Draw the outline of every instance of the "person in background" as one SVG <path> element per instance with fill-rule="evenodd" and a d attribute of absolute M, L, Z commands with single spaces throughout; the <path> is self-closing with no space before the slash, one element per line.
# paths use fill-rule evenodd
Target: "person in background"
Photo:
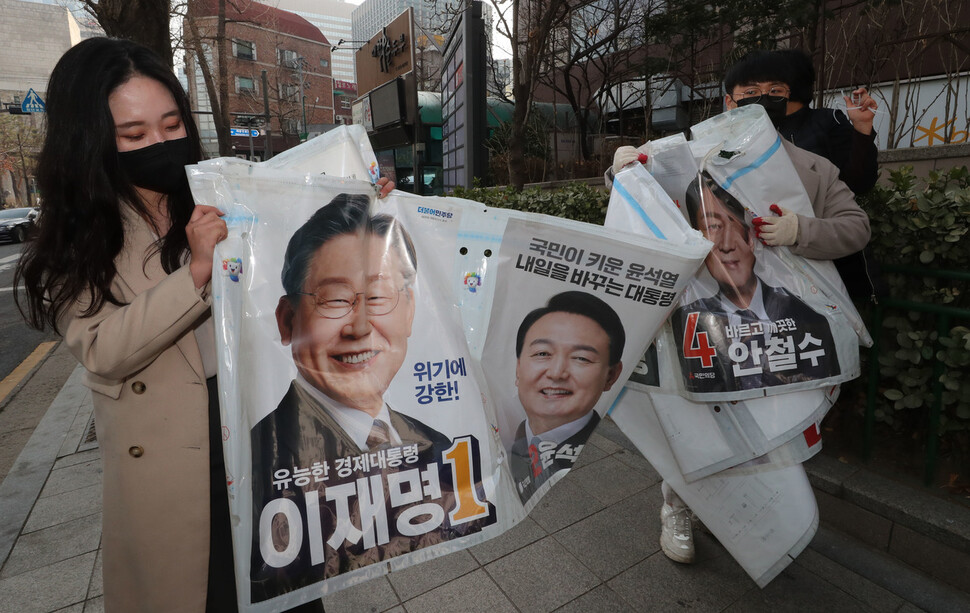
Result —
<path fill-rule="evenodd" d="M 853 193 L 845 183 L 839 179 L 839 169 L 827 159 L 798 147 L 783 138 L 782 144 L 795 169 L 813 207 L 814 217 L 801 216 L 776 205 L 770 207 L 776 217 L 758 217 L 753 220 L 757 237 L 767 246 L 787 246 L 793 254 L 810 259 L 836 259 L 861 251 L 869 241 L 870 229 L 868 216 L 857 204 Z M 662 532 L 660 538 L 662 549 L 669 559 L 682 563 L 693 563 L 694 549 L 690 509 L 665 480 L 662 486 L 664 501 L 661 511 Z M 643 161 L 637 148 L 622 145 L 615 151 L 612 176 L 629 164 Z M 769 82 L 759 100 L 771 102 L 771 89 L 788 84 Z M 775 89 L 778 96 L 785 92 Z"/>
<path fill-rule="evenodd" d="M 877 151 L 873 123 L 878 105 L 863 86 L 843 97 L 847 111 L 810 108 L 815 86 L 815 72 L 810 58 L 800 50 L 788 49 L 774 51 L 758 51 L 745 56 L 727 71 L 724 81 L 726 93 L 724 101 L 726 109 L 757 103 L 762 105 L 783 137 L 797 146 L 828 159 L 839 168 L 839 177 L 858 196 L 874 187 L 878 173 Z"/>
<path fill-rule="evenodd" d="M 878 164 L 873 123 L 878 105 L 863 86 L 844 96 L 846 113 L 836 109 L 810 107 L 815 85 L 815 71 L 810 57 L 799 49 L 774 50 L 749 53 L 728 70 L 725 79 L 725 108 L 730 109 L 754 103 L 764 106 L 781 136 L 797 146 L 827 159 L 839 168 L 839 177 L 858 196 L 867 192 L 875 185 L 878 174 Z M 833 260 L 852 298 L 875 301 L 887 291 L 871 249 L 866 247 L 856 252 Z"/>

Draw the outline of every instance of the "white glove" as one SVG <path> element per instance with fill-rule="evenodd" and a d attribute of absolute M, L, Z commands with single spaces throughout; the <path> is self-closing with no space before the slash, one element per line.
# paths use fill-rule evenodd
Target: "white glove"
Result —
<path fill-rule="evenodd" d="M 634 147 L 630 146 L 620 146 L 615 151 L 612 169 L 614 175 L 628 165 L 638 161 L 644 162 L 645 160 L 640 160 L 642 154 L 644 158 L 647 158 Z"/>
<path fill-rule="evenodd" d="M 761 239 L 764 244 L 771 246 L 787 246 L 794 245 L 797 239 L 798 227 L 798 215 L 773 203 L 769 209 L 780 217 L 760 217 L 753 220 L 757 237 Z"/>

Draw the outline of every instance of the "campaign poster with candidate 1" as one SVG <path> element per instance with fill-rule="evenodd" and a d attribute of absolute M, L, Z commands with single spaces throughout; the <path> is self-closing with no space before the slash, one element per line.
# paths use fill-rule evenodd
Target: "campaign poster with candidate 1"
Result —
<path fill-rule="evenodd" d="M 450 258 L 461 213 L 438 205 L 439 216 L 402 211 L 391 199 L 377 203 L 370 184 L 319 177 L 294 182 L 277 171 L 216 169 L 211 165 L 197 169 L 192 180 L 202 201 L 227 203 L 230 235 L 217 252 L 224 266 L 212 286 L 221 364 L 220 385 L 240 600 L 243 610 L 280 610 L 384 573 L 390 564 L 410 564 L 481 541 L 486 530 L 498 526 L 495 493 L 499 475 L 475 362 L 469 356 L 457 310 L 441 290 L 451 275 Z"/>
<path fill-rule="evenodd" d="M 541 436 L 560 406 L 595 407 L 602 414 L 707 251 L 706 240 L 681 249 L 575 222 L 511 211 L 484 210 L 480 204 L 451 198 L 422 198 L 397 192 L 379 201 L 371 184 L 224 159 L 199 163 L 188 172 L 196 201 L 223 209 L 231 235 L 217 247 L 212 290 L 219 359 L 219 385 L 240 610 L 278 611 L 499 535 L 525 516 L 524 502 L 534 504 L 552 478 L 533 484 L 528 498 L 515 486 L 511 459 L 518 425 Z M 551 459 L 545 442 L 537 444 L 535 455 L 522 454 L 531 469 L 577 458 L 583 443 L 557 449 Z M 540 381 L 550 354 L 572 375 L 555 374 L 551 386 Z M 517 365 L 516 342 L 528 348 L 529 365 Z M 534 399 L 544 405 L 535 421 L 524 422 Z M 517 378 L 532 398 L 523 402 L 515 392 Z M 313 163 L 319 152 L 301 152 L 302 163 Z M 596 426 L 588 409 L 580 430 Z M 592 385 L 571 386 L 570 375 Z"/>

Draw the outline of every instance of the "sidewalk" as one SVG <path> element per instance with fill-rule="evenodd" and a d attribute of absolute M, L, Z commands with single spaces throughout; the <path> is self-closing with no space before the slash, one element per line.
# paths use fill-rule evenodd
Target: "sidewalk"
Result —
<path fill-rule="evenodd" d="M 604 419 L 576 467 L 523 522 L 510 531 L 481 545 L 366 583 L 325 598 L 326 610 L 343 613 L 370 612 L 538 611 L 615 612 L 689 610 L 708 611 L 970 611 L 970 595 L 900 562 L 921 547 L 941 568 L 942 576 L 956 586 L 970 574 L 970 558 L 963 540 L 970 542 L 970 514 L 965 507 L 925 501 L 860 469 L 822 463 L 809 467 L 819 498 L 823 524 L 812 544 L 764 590 L 758 588 L 712 537 L 697 531 L 697 564 L 683 567 L 667 560 L 659 550 L 660 478 L 610 419 Z M 90 430 L 91 399 L 75 369 L 0 487 L 0 613 L 62 612 L 81 613 L 103 611 L 100 554 L 101 510 L 101 474 L 99 450 Z M 955 550 L 926 550 L 925 533 L 937 530 L 943 542 L 959 541 Z M 832 528 L 848 529 L 852 538 Z"/>

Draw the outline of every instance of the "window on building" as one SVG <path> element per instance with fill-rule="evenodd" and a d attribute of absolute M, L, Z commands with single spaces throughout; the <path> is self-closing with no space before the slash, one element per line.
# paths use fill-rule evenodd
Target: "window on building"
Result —
<path fill-rule="evenodd" d="M 293 100 L 298 98 L 299 94 L 299 86 L 294 84 L 280 83 L 279 88 L 279 95 L 281 100 Z"/>
<path fill-rule="evenodd" d="M 299 120 L 293 119 L 285 119 L 283 122 L 283 132 L 293 134 L 298 134 L 300 130 L 300 125 Z"/>
<path fill-rule="evenodd" d="M 251 94 L 255 95 L 258 94 L 255 80 L 251 77 L 237 76 L 235 78 L 235 92 L 241 94 Z"/>
<path fill-rule="evenodd" d="M 298 54 L 294 51 L 278 48 L 277 51 L 278 61 L 279 65 L 288 68 L 296 69 L 299 65 L 301 59 Z"/>
<path fill-rule="evenodd" d="M 321 67 L 327 67 L 330 65 L 329 61 L 325 59 L 321 59 L 320 62 Z"/>
<path fill-rule="evenodd" d="M 256 52 L 254 43 L 250 41 L 246 41 L 237 39 L 232 39 L 232 52 L 235 57 L 244 60 L 255 61 L 256 57 Z"/>

